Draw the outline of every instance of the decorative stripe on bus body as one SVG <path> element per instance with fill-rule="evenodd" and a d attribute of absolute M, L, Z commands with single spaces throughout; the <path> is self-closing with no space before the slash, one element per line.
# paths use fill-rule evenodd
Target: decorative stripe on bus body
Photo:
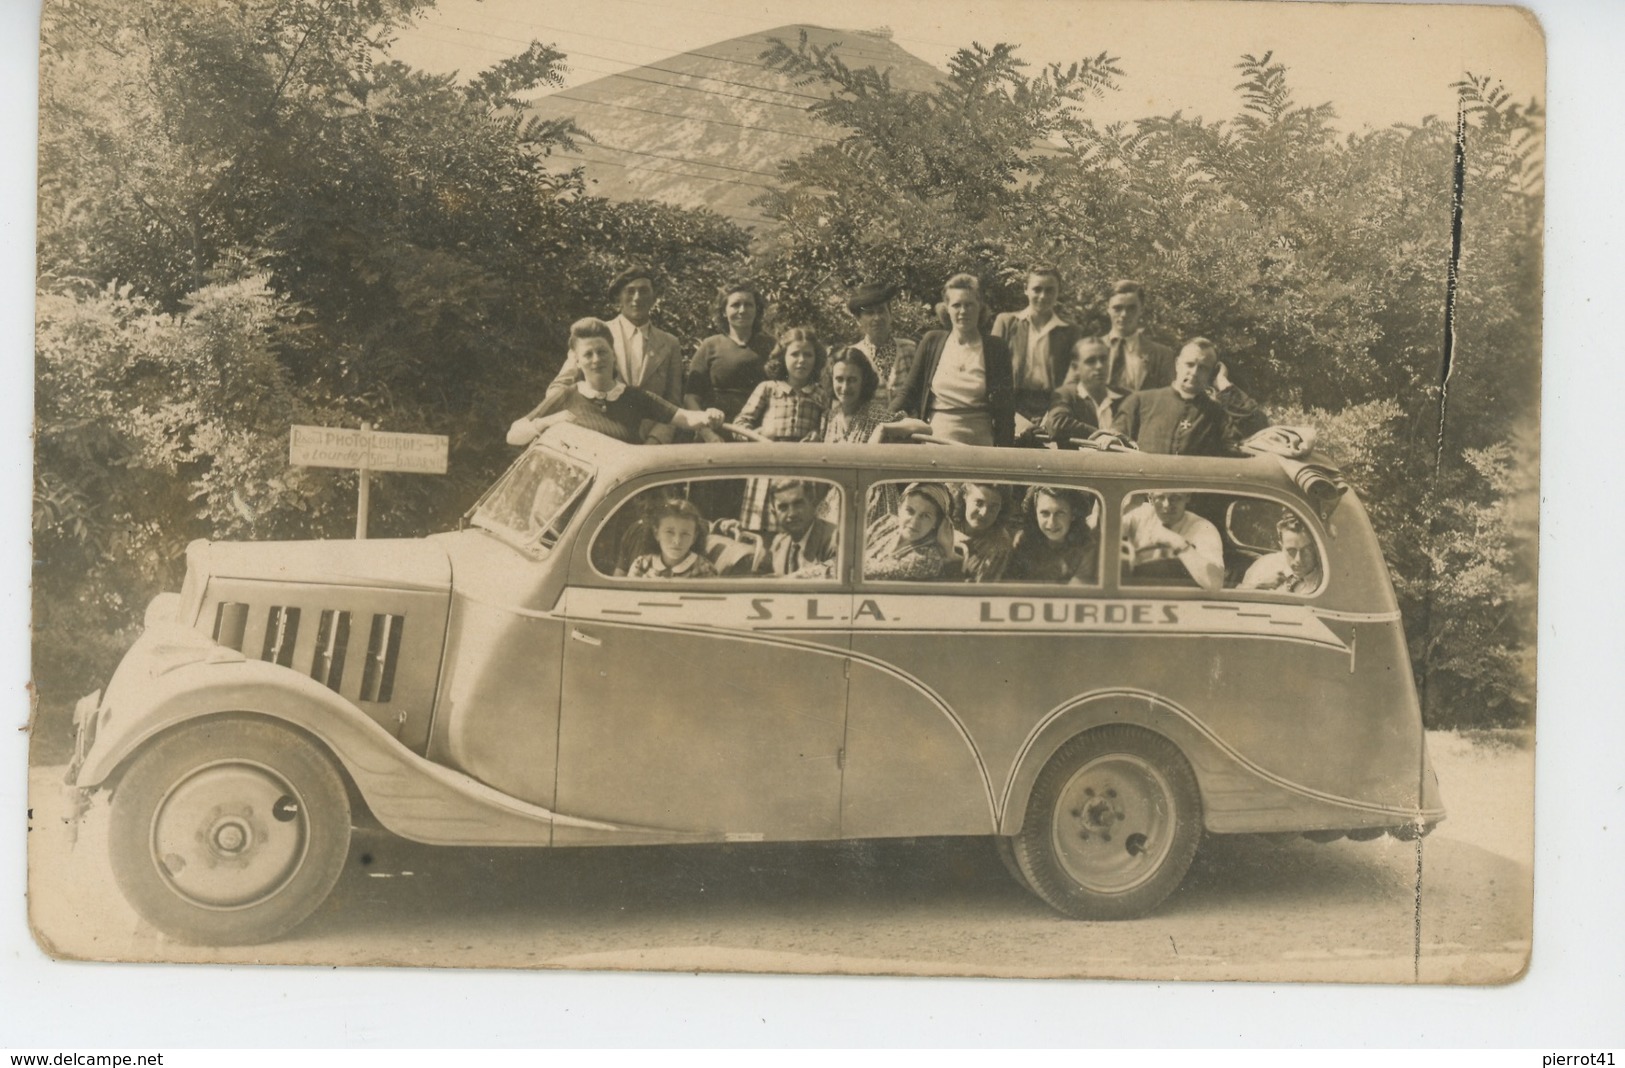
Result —
<path fill-rule="evenodd" d="M 1405 809 L 1348 798 L 1302 785 L 1267 770 L 1242 754 L 1191 713 L 1176 703 L 1149 691 L 1130 688 L 1106 688 L 1079 695 L 1055 707 L 1036 724 L 1024 741 L 1012 766 L 1016 769 L 1022 767 L 1032 746 L 1048 725 L 1061 716 L 1087 702 L 1101 698 L 1130 697 L 1149 701 L 1174 713 L 1191 725 L 1205 738 L 1244 769 L 1274 785 L 1317 801 L 1353 808 L 1375 814 L 1399 816 L 1407 820 L 1437 814 L 1443 816 L 1442 810 Z M 1001 812 L 1011 803 L 1010 792 L 1014 787 L 1015 776 L 1013 772 L 1000 803 Z"/>

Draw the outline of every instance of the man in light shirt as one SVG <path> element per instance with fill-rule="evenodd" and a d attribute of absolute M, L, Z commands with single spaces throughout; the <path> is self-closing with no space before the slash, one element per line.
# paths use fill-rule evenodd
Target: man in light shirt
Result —
<path fill-rule="evenodd" d="M 1282 592 L 1308 594 L 1317 592 L 1323 580 L 1322 566 L 1314 539 L 1298 516 L 1288 514 L 1277 523 L 1280 550 L 1259 558 L 1248 569 L 1238 587 L 1244 589 L 1273 590 Z"/>
<path fill-rule="evenodd" d="M 1205 590 L 1219 590 L 1224 583 L 1223 543 L 1217 528 L 1209 521 L 1187 510 L 1191 494 L 1179 492 L 1152 492 L 1144 503 L 1125 513 L 1122 524 L 1125 583 L 1138 586 L 1197 586 Z"/>
<path fill-rule="evenodd" d="M 651 315 L 657 296 L 653 272 L 646 267 L 632 266 L 621 271 L 609 284 L 607 295 L 620 313 L 609 322 L 616 364 L 616 376 L 619 381 L 657 396 L 679 407 L 683 406 L 683 371 L 680 345 L 677 338 L 653 325 Z M 574 387 L 581 377 L 581 370 L 572 351 L 548 388 L 548 395 Z M 647 440 L 653 443 L 673 441 L 673 429 L 669 424 L 653 423 L 648 428 Z"/>
<path fill-rule="evenodd" d="M 1054 393 L 1066 380 L 1074 345 L 1081 335 L 1078 329 L 1063 319 L 1057 312 L 1061 283 L 1059 271 L 1055 267 L 1037 266 L 1027 272 L 1025 292 L 1028 302 L 1022 311 L 1001 313 L 995 320 L 991 333 L 1006 341 L 1011 349 L 1017 416 L 1033 424 L 1039 423 L 1051 408 Z"/>

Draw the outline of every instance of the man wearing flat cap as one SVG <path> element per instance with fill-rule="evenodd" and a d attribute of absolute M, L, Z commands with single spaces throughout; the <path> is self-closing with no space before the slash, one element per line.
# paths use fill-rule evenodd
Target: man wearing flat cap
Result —
<path fill-rule="evenodd" d="M 897 293 L 898 286 L 869 281 L 858 286 L 849 293 L 847 303 L 848 309 L 860 326 L 863 336 L 854 346 L 867 356 L 877 373 L 881 385 L 875 397 L 890 410 L 893 396 L 900 391 L 912 365 L 916 346 L 912 340 L 893 336 L 890 303 Z"/>
<path fill-rule="evenodd" d="M 683 404 L 683 369 L 679 340 L 652 324 L 651 315 L 657 294 L 653 272 L 645 266 L 630 266 L 619 272 L 609 284 L 606 294 L 619 313 L 608 324 L 612 335 L 617 377 L 621 382 L 659 396 L 680 408 Z M 575 387 L 582 375 L 572 352 L 548 388 L 548 395 Z M 646 439 L 652 442 L 672 441 L 672 426 L 656 423 L 648 427 Z"/>

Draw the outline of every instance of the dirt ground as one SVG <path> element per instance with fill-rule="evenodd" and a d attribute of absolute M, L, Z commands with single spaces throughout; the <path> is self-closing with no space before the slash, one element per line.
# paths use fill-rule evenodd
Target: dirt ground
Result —
<path fill-rule="evenodd" d="M 1082 923 L 1061 918 L 1006 876 L 987 839 L 939 839 L 870 843 L 521 850 L 432 848 L 377 833 L 357 836 L 349 870 L 327 903 L 293 935 L 263 946 L 213 950 L 170 941 L 137 917 L 114 888 L 106 859 L 106 806 L 94 806 L 70 848 L 59 766 L 34 767 L 31 777 L 30 912 L 38 941 L 52 955 L 79 959 L 529 968 L 1298 981 L 1497 983 L 1515 979 L 1528 964 L 1532 926 L 1533 752 L 1523 734 L 1472 738 L 1435 731 L 1428 740 L 1450 818 L 1419 845 L 1386 838 L 1364 843 L 1271 842 L 1254 836 L 1208 836 L 1183 886 L 1154 915 L 1127 923 Z"/>

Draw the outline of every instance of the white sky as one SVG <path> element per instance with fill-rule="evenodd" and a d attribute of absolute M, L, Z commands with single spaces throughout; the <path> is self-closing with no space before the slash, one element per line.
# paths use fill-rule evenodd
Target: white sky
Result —
<path fill-rule="evenodd" d="M 1271 50 L 1286 65 L 1299 104 L 1335 103 L 1342 126 L 1351 129 L 1454 113 L 1450 84 L 1465 70 L 1496 75 L 1520 101 L 1545 95 L 1545 48 L 1542 33 L 1527 13 L 1510 6 L 1341 4 L 1255 0 L 999 0 L 995 3 L 933 0 L 594 0 L 586 4 L 543 0 L 440 0 L 436 12 L 398 41 L 396 56 L 424 69 L 470 74 L 522 49 L 533 38 L 558 45 L 571 57 L 570 86 L 743 34 L 803 22 L 846 30 L 890 26 L 897 44 L 940 68 L 957 48 L 971 41 L 1017 43 L 1029 62 L 1068 62 L 1105 51 L 1121 59 L 1123 90 L 1092 106 L 1090 114 L 1106 121 L 1182 111 L 1212 119 L 1235 113 L 1238 58 Z"/>

